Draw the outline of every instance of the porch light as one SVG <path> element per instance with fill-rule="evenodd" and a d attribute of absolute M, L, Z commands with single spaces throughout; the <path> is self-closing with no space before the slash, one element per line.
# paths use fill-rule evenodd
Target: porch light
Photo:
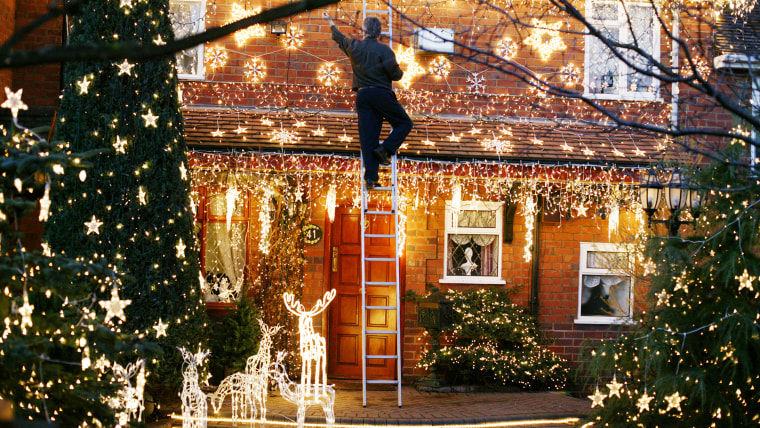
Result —
<path fill-rule="evenodd" d="M 274 21 L 270 23 L 270 33 L 273 35 L 278 36 L 283 35 L 287 33 L 287 23 L 284 21 Z"/>
<path fill-rule="evenodd" d="M 697 216 L 704 202 L 704 198 L 702 192 L 690 184 L 688 180 L 684 178 L 683 173 L 679 168 L 674 168 L 665 186 L 660 182 L 655 168 L 649 170 L 647 176 L 641 184 L 639 190 L 639 196 L 643 207 L 647 215 L 649 227 L 653 223 L 664 223 L 668 225 L 670 236 L 677 236 L 680 225 L 692 223 L 680 220 L 680 212 L 685 209 L 689 209 L 693 217 Z M 664 188 L 665 203 L 670 213 L 668 219 L 660 220 L 652 218 L 658 209 Z"/>

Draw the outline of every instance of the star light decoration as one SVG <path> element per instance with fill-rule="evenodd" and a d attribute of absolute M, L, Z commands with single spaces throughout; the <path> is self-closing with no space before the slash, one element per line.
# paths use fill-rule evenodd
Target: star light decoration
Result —
<path fill-rule="evenodd" d="M 157 128 L 157 120 L 159 116 L 153 114 L 151 109 L 149 108 L 147 113 L 142 115 L 141 116 L 145 122 L 145 128 L 150 127 Z"/>
<path fill-rule="evenodd" d="M 290 25 L 285 35 L 281 39 L 283 44 L 287 50 L 295 50 L 303 44 L 303 39 L 304 35 L 298 26 L 294 25 Z"/>
<path fill-rule="evenodd" d="M 212 73 L 215 69 L 223 67 L 227 63 L 228 59 L 228 55 L 226 49 L 220 45 L 213 45 L 205 48 L 204 55 L 204 64 Z M 239 32 L 235 32 L 236 37 Z"/>
<path fill-rule="evenodd" d="M 102 300 L 98 302 L 102 308 L 107 310 L 105 318 L 108 321 L 115 317 L 121 319 L 122 321 L 126 321 L 126 317 L 124 313 L 124 308 L 131 304 L 131 300 L 127 299 L 123 300 L 119 298 L 117 286 L 115 284 L 112 288 L 110 300 Z"/>
<path fill-rule="evenodd" d="M 130 63 L 125 59 L 122 63 L 113 65 L 119 69 L 118 74 L 120 76 L 126 74 L 127 76 L 131 76 L 132 69 L 133 67 L 134 69 L 135 65 Z"/>
<path fill-rule="evenodd" d="M 741 276 L 736 276 L 735 279 L 739 281 L 738 291 L 742 291 L 743 289 L 747 289 L 750 291 L 754 291 L 752 283 L 758 278 L 755 276 L 750 276 L 746 268 Z"/>
<path fill-rule="evenodd" d="M 162 337 L 163 336 L 167 336 L 166 332 L 168 328 L 169 324 L 163 322 L 161 317 L 160 317 L 157 324 L 153 327 L 156 331 L 156 338 Z"/>
<path fill-rule="evenodd" d="M 283 128 L 282 124 L 280 124 L 280 129 L 275 129 L 269 133 L 271 143 L 272 142 L 279 143 L 281 147 L 287 144 L 294 144 L 302 140 L 297 131 L 293 131 L 289 130 Z"/>
<path fill-rule="evenodd" d="M 49 210 L 51 205 L 51 201 L 49 197 L 50 189 L 50 181 L 48 181 L 45 186 L 43 197 L 39 201 L 40 204 L 39 221 L 44 222 L 49 218 Z"/>
<path fill-rule="evenodd" d="M 5 91 L 7 99 L 3 103 L 0 107 L 10 109 L 12 114 L 13 120 L 16 121 L 17 119 L 19 109 L 20 110 L 28 110 L 28 106 L 21 100 L 23 89 L 19 89 L 18 91 L 14 92 L 9 88 L 5 86 Z"/>
<path fill-rule="evenodd" d="M 183 242 L 181 237 L 180 237 L 177 244 L 175 248 L 176 250 L 176 254 L 177 258 L 185 258 L 185 251 L 187 247 Z"/>
<path fill-rule="evenodd" d="M 326 62 L 319 67 L 318 72 L 318 76 L 317 78 L 319 82 L 326 86 L 331 86 L 335 85 L 338 81 L 340 76 L 340 71 L 333 62 Z"/>
<path fill-rule="evenodd" d="M 624 385 L 616 380 L 616 376 L 613 376 L 613 380 L 609 383 L 608 382 L 607 386 L 609 389 L 609 395 L 610 399 L 613 395 L 619 397 L 620 399 L 620 392 L 623 386 Z"/>
<path fill-rule="evenodd" d="M 265 26 L 261 24 L 255 24 L 244 29 L 237 31 L 233 34 L 238 47 L 245 45 L 248 40 L 252 38 L 261 38 L 266 36 Z M 227 24 L 236 22 L 240 20 L 260 13 L 262 9 L 258 7 L 249 10 L 236 3 L 234 3 L 232 7 L 231 19 L 227 23 Z"/>
<path fill-rule="evenodd" d="M 686 399 L 686 397 L 680 396 L 679 392 L 675 391 L 674 393 L 665 397 L 665 401 L 667 402 L 667 406 L 664 412 L 667 412 L 673 409 L 679 412 L 681 411 L 680 403 Z"/>
<path fill-rule="evenodd" d="M 649 405 L 651 401 L 652 401 L 654 397 L 648 395 L 646 390 L 645 390 L 643 395 L 638 399 L 636 404 L 639 410 L 639 412 L 649 411 L 650 410 Z"/>
<path fill-rule="evenodd" d="M 604 400 L 607 396 L 601 392 L 598 387 L 597 387 L 593 395 L 588 396 L 592 401 L 591 408 L 592 406 L 592 408 L 597 406 L 604 407 Z"/>
<path fill-rule="evenodd" d="M 88 76 L 84 76 L 81 80 L 77 81 L 76 84 L 78 86 L 80 95 L 88 94 L 90 84 L 92 83 Z"/>
<path fill-rule="evenodd" d="M 567 47 L 560 37 L 559 30 L 562 25 L 562 21 L 558 21 L 553 24 L 546 24 L 541 20 L 533 17 L 532 24 L 533 28 L 529 37 L 524 40 L 525 44 L 537 50 L 543 61 L 547 61 L 555 52 L 567 49 Z"/>
<path fill-rule="evenodd" d="M 113 146 L 117 154 L 126 154 L 126 147 L 128 143 L 127 139 L 122 140 L 120 136 L 117 136 Z"/>
<path fill-rule="evenodd" d="M 430 64 L 429 72 L 431 73 L 436 80 L 444 79 L 450 74 L 451 68 L 451 62 L 444 56 L 440 55 L 433 59 L 433 60 Z"/>
<path fill-rule="evenodd" d="M 259 83 L 263 80 L 267 73 L 267 69 L 265 63 L 260 57 L 256 56 L 248 60 L 245 64 L 245 76 L 250 82 L 255 83 Z"/>
<path fill-rule="evenodd" d="M 32 317 L 34 306 L 29 304 L 28 294 L 26 288 L 24 288 L 23 293 L 23 302 L 22 306 L 18 308 L 18 312 L 22 317 L 20 326 L 22 330 L 22 334 L 26 334 L 26 326 L 32 327 L 33 323 L 32 321 Z"/>
<path fill-rule="evenodd" d="M 92 233 L 97 234 L 99 234 L 99 229 L 103 224 L 104 223 L 97 219 L 95 215 L 93 215 L 91 220 L 89 222 L 85 222 L 84 225 L 86 226 L 87 230 L 86 235 L 88 235 Z"/>

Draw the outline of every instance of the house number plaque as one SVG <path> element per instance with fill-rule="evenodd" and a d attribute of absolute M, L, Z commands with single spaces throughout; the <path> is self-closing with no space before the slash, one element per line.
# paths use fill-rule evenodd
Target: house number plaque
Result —
<path fill-rule="evenodd" d="M 322 238 L 323 234 L 322 229 L 318 225 L 314 224 L 309 224 L 304 226 L 303 230 L 304 240 L 305 244 L 310 245 L 314 245 L 320 242 Z"/>

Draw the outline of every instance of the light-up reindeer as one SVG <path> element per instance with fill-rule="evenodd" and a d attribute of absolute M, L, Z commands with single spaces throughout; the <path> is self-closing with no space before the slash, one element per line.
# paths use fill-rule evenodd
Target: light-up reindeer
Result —
<path fill-rule="evenodd" d="M 207 408 L 206 395 L 200 390 L 198 368 L 210 353 L 210 351 L 200 351 L 195 354 L 188 351 L 183 347 L 179 349 L 183 356 L 184 361 L 183 368 L 183 385 L 181 393 L 182 408 L 183 428 L 206 428 L 207 424 Z"/>
<path fill-rule="evenodd" d="M 335 422 L 334 409 L 334 404 L 335 394 L 333 385 L 323 385 L 319 387 L 316 385 L 310 385 L 308 390 L 303 384 L 296 384 L 289 379 L 286 369 L 282 362 L 287 353 L 283 351 L 278 353 L 276 361 L 271 366 L 271 374 L 279 388 L 282 398 L 298 406 L 297 415 L 297 428 L 304 428 L 306 408 L 319 403 L 323 410 L 326 418 L 326 428 L 332 428 Z M 314 391 L 319 391 L 319 394 L 314 394 Z"/>
<path fill-rule="evenodd" d="M 307 312 L 300 301 L 296 301 L 294 295 L 286 292 L 283 296 L 286 307 L 291 313 L 299 317 L 300 351 L 302 360 L 301 383 L 304 391 L 312 391 L 315 400 L 319 395 L 324 395 L 327 381 L 326 370 L 326 339 L 314 331 L 313 322 L 313 317 L 324 311 L 334 298 L 337 290 L 333 289 L 325 293 L 322 299 L 318 300 L 311 310 Z"/>
<path fill-rule="evenodd" d="M 230 395 L 232 408 L 231 416 L 233 420 L 248 418 L 249 410 L 251 424 L 258 417 L 264 424 L 266 416 L 266 402 L 269 379 L 269 367 L 271 359 L 272 336 L 282 327 L 278 326 L 269 327 L 259 319 L 259 323 L 262 334 L 257 354 L 248 358 L 245 371 L 234 373 L 224 378 L 215 392 L 209 395 L 215 413 L 219 412 L 226 397 Z"/>

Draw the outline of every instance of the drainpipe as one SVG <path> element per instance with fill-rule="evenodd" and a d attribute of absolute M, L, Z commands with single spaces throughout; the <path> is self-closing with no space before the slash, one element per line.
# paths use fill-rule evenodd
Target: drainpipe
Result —
<path fill-rule="evenodd" d="M 539 195 L 536 202 L 537 208 L 535 213 L 532 248 L 531 253 L 531 276 L 530 287 L 531 293 L 530 300 L 531 316 L 538 317 L 539 301 L 539 265 L 540 243 L 539 235 L 541 230 L 542 208 L 544 204 L 543 196 Z"/>
<path fill-rule="evenodd" d="M 679 46 L 678 42 L 679 36 L 679 12 L 677 9 L 674 14 L 673 31 L 672 29 L 673 39 L 671 56 L 672 70 L 677 73 L 679 68 Z M 671 118 L 671 128 L 674 129 L 678 127 L 678 111 L 679 93 L 680 89 L 677 81 L 672 82 Z"/>

